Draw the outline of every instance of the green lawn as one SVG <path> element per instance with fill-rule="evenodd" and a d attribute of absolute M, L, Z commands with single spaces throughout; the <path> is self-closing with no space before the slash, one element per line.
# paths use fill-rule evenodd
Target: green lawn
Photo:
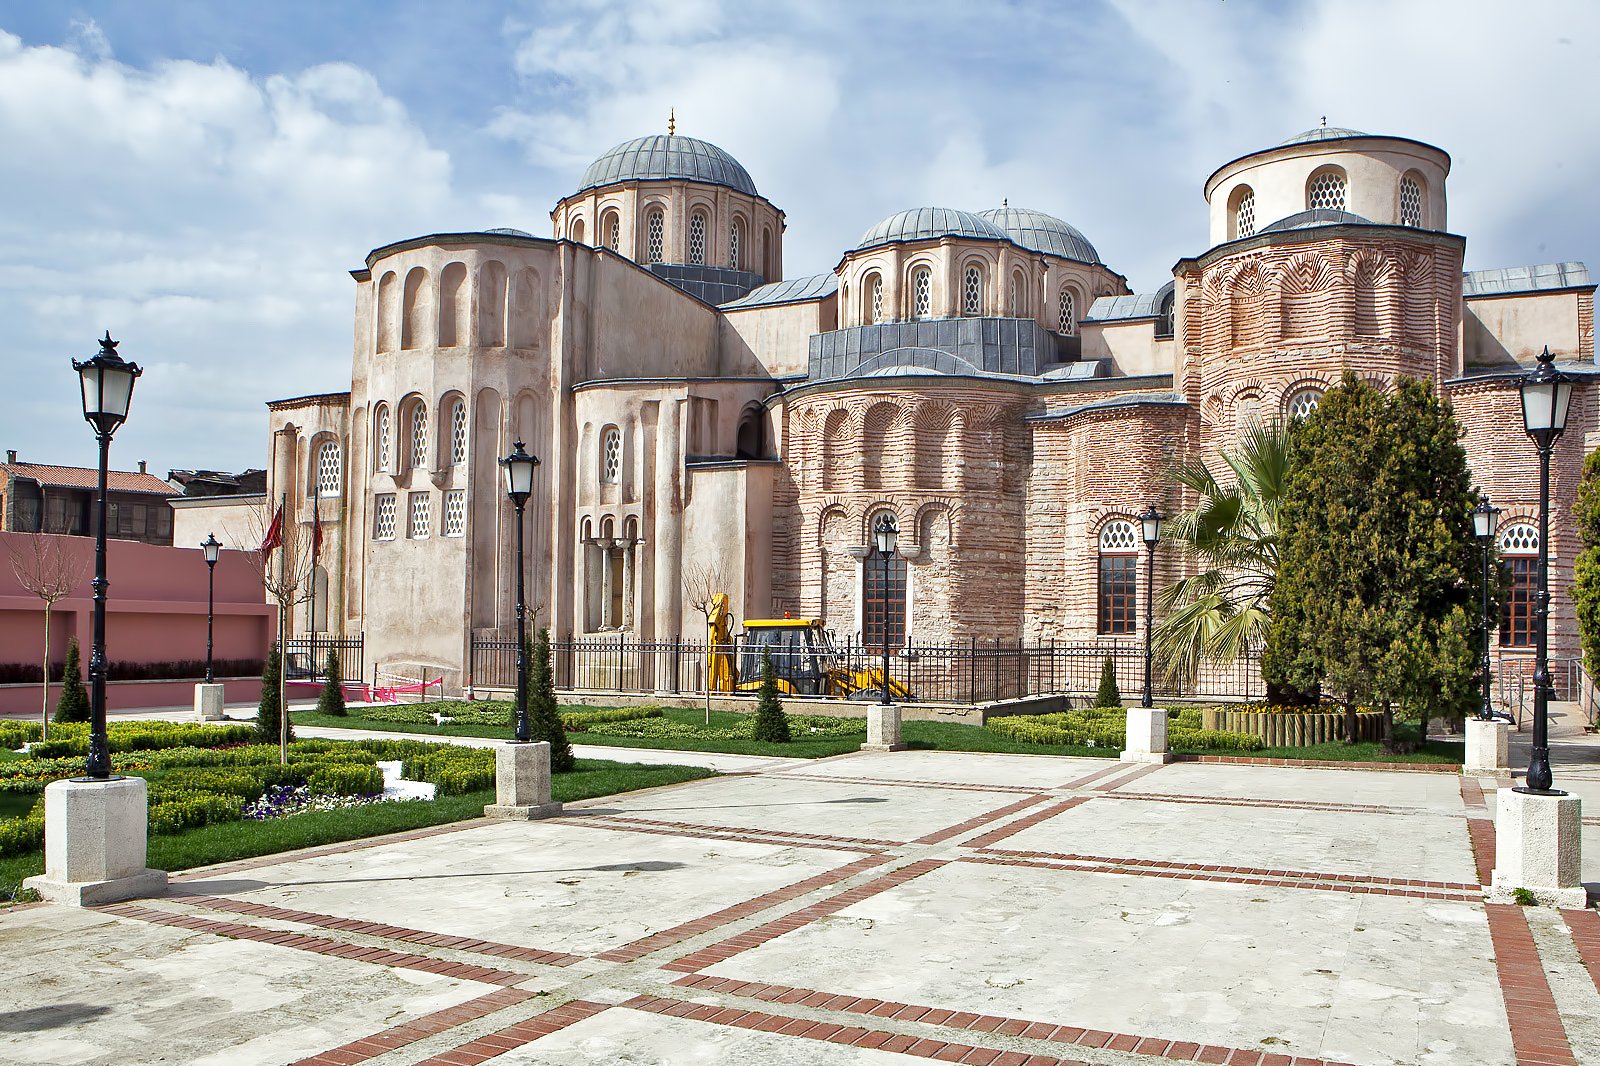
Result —
<path fill-rule="evenodd" d="M 485 805 L 493 801 L 493 791 L 482 791 L 428 801 L 381 803 L 347 809 L 306 813 L 276 820 L 229 822 L 205 826 L 170 835 L 151 835 L 148 846 L 148 862 L 152 868 L 177 871 L 303 848 L 433 826 L 481 816 Z M 598 760 L 578 760 L 573 771 L 552 777 L 553 799 L 569 802 L 713 776 L 713 771 L 694 767 L 616 763 Z M 42 851 L 0 860 L 0 900 L 10 899 L 24 878 L 43 872 Z"/>

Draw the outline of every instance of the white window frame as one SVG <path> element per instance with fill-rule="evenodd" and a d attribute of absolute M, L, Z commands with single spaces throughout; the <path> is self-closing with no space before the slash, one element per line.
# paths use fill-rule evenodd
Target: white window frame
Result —
<path fill-rule="evenodd" d="M 1063 285 L 1058 292 L 1058 332 L 1064 335 L 1075 335 L 1077 322 L 1076 317 L 1075 297 L 1071 289 Z"/>
<path fill-rule="evenodd" d="M 374 470 L 380 472 L 388 472 L 391 468 L 392 429 L 393 425 L 391 409 L 387 403 L 380 403 L 375 414 L 374 441 Z"/>
<path fill-rule="evenodd" d="M 317 456 L 317 498 L 336 498 L 340 496 L 342 485 L 342 451 L 337 440 L 327 440 L 319 446 Z"/>
<path fill-rule="evenodd" d="M 917 319 L 932 317 L 932 296 L 931 292 L 932 270 L 926 266 L 918 266 L 911 271 L 912 305 L 912 318 Z"/>
<path fill-rule="evenodd" d="M 453 489 L 446 492 L 444 496 L 444 509 L 442 527 L 442 537 L 457 538 L 465 536 L 466 514 L 466 491 L 462 489 Z"/>
<path fill-rule="evenodd" d="M 459 465 L 467 462 L 468 437 L 467 407 L 464 398 L 457 398 L 451 405 L 451 466 Z"/>
<path fill-rule="evenodd" d="M 703 211 L 698 210 L 691 213 L 689 226 L 688 257 L 691 265 L 706 265 L 707 217 Z"/>
<path fill-rule="evenodd" d="M 397 525 L 397 493 L 380 493 L 375 496 L 374 511 L 374 524 L 373 539 L 377 541 L 392 541 L 396 539 Z"/>
<path fill-rule="evenodd" d="M 602 484 L 620 484 L 623 453 L 622 433 L 618 427 L 608 427 L 602 434 L 600 444 L 599 467 L 599 479 Z"/>
<path fill-rule="evenodd" d="M 408 493 L 407 524 L 407 540 L 422 540 L 429 539 L 431 535 L 431 493 L 425 489 Z"/>
<path fill-rule="evenodd" d="M 428 466 L 428 413 L 425 403 L 419 400 L 412 405 L 410 415 L 409 465 L 414 469 L 426 470 Z"/>
<path fill-rule="evenodd" d="M 663 263 L 665 252 L 665 222 L 664 211 L 659 208 L 652 208 L 646 211 L 646 263 Z"/>

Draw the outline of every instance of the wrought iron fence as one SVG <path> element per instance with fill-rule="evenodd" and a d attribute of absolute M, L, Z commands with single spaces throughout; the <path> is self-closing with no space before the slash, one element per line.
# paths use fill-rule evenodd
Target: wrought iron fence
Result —
<path fill-rule="evenodd" d="M 326 667 L 329 651 L 338 652 L 341 681 L 347 683 L 361 683 L 364 679 L 364 635 L 358 634 L 353 637 L 337 637 L 322 635 L 289 638 L 284 642 L 286 679 L 293 681 L 326 681 Z"/>
<path fill-rule="evenodd" d="M 925 702 L 968 704 L 1042 695 L 1088 698 L 1096 693 L 1105 660 L 1111 658 L 1122 695 L 1127 699 L 1143 694 L 1143 647 L 1133 642 L 1033 643 L 972 640 L 962 644 L 912 645 L 891 653 L 889 677 L 909 688 L 914 699 Z M 557 689 L 634 693 L 696 694 L 705 692 L 708 647 L 704 641 L 680 640 L 649 642 L 595 639 L 552 641 L 552 661 Z M 1156 680 L 1152 693 L 1159 697 L 1258 699 L 1266 695 L 1258 658 L 1251 657 L 1227 664 L 1205 664 L 1193 684 L 1180 688 Z M 473 688 L 511 688 L 515 685 L 516 641 L 473 637 L 469 681 Z M 822 666 L 849 675 L 869 675 L 882 669 L 882 649 L 847 641 L 823 656 Z M 743 640 L 737 636 L 726 648 L 741 663 Z"/>

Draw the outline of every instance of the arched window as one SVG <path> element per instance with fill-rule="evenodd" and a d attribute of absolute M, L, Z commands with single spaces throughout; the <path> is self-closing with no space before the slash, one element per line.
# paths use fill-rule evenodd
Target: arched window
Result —
<path fill-rule="evenodd" d="M 601 235 L 606 247 L 613 251 L 620 251 L 620 215 L 613 210 L 602 215 L 601 226 Z"/>
<path fill-rule="evenodd" d="M 450 414 L 451 436 L 451 465 L 458 465 L 466 462 L 468 437 L 467 407 L 464 399 L 458 398 L 451 405 Z"/>
<path fill-rule="evenodd" d="M 428 418 L 426 405 L 419 399 L 411 406 L 409 432 L 409 440 L 410 468 L 426 470 L 428 462 Z"/>
<path fill-rule="evenodd" d="M 1423 227 L 1425 222 L 1423 189 L 1420 178 L 1412 174 L 1407 174 L 1401 180 L 1399 193 L 1400 225 L 1412 227 Z"/>
<path fill-rule="evenodd" d="M 1322 168 L 1314 173 L 1307 184 L 1306 205 L 1308 209 L 1344 210 L 1346 205 L 1347 178 L 1342 169 L 1330 166 Z"/>
<path fill-rule="evenodd" d="M 912 274 L 912 318 L 925 318 L 931 316 L 931 270 L 927 267 L 917 267 Z"/>
<path fill-rule="evenodd" d="M 984 297 L 983 274 L 981 268 L 976 264 L 968 264 L 964 272 L 962 314 L 969 316 L 981 315 L 983 311 Z"/>
<path fill-rule="evenodd" d="M 1316 411 L 1324 393 L 1322 389 L 1314 387 L 1306 387 L 1298 390 L 1289 396 L 1285 404 L 1285 415 L 1291 421 L 1296 421 L 1307 417 Z"/>
<path fill-rule="evenodd" d="M 1098 633 L 1109 635 L 1123 635 L 1136 633 L 1137 591 L 1137 573 L 1139 537 L 1132 522 L 1122 519 L 1115 519 L 1103 525 L 1099 540 Z"/>
<path fill-rule="evenodd" d="M 664 213 L 658 209 L 651 209 L 646 216 L 646 263 L 659 263 L 663 261 L 664 251 Z"/>
<path fill-rule="evenodd" d="M 584 243 L 585 235 L 585 222 L 580 218 L 573 222 L 571 228 L 571 239 L 578 243 Z"/>
<path fill-rule="evenodd" d="M 599 476 L 602 483 L 611 484 L 619 484 L 622 464 L 622 438 L 620 430 L 615 427 L 609 427 L 602 433 Z"/>
<path fill-rule="evenodd" d="M 706 217 L 703 212 L 697 211 L 692 214 L 690 219 L 688 257 L 691 264 L 696 265 L 704 265 L 706 261 Z"/>
<path fill-rule="evenodd" d="M 1027 317 L 1028 313 L 1027 304 L 1027 287 L 1024 277 L 1019 271 L 1012 275 L 1009 292 L 1009 301 L 1010 315 L 1014 317 Z"/>
<path fill-rule="evenodd" d="M 1230 196 L 1230 240 L 1253 236 L 1256 226 L 1253 188 L 1245 185 L 1236 188 Z"/>
<path fill-rule="evenodd" d="M 341 488 L 341 451 L 338 442 L 329 440 L 319 447 L 317 457 L 317 497 L 322 498 L 339 497 Z"/>
<path fill-rule="evenodd" d="M 1058 332 L 1064 335 L 1073 335 L 1076 330 L 1075 299 L 1072 291 L 1064 285 L 1059 291 L 1058 298 Z"/>
<path fill-rule="evenodd" d="M 742 219 L 734 218 L 730 226 L 729 241 L 729 266 L 734 269 L 743 269 L 742 256 L 744 244 Z"/>
<path fill-rule="evenodd" d="M 763 268 L 762 276 L 764 280 L 769 281 L 777 280 L 776 275 L 777 271 L 772 248 L 772 234 L 770 229 L 764 227 L 762 232 L 761 253 Z"/>
<path fill-rule="evenodd" d="M 392 424 L 390 408 L 386 403 L 379 403 L 374 414 L 373 445 L 374 471 L 390 471 L 392 439 Z"/>
<path fill-rule="evenodd" d="M 889 557 L 888 566 L 874 544 L 862 564 L 863 643 L 869 647 L 902 648 L 906 642 L 908 568 L 904 552 L 897 551 Z M 869 531 L 878 518 L 876 514 L 869 519 Z"/>
<path fill-rule="evenodd" d="M 1528 522 L 1517 522 L 1507 526 L 1501 531 L 1498 541 L 1508 579 L 1506 595 L 1502 605 L 1499 640 L 1500 646 L 1523 647 L 1534 645 L 1537 601 L 1537 565 L 1540 542 L 1537 527 Z"/>
<path fill-rule="evenodd" d="M 882 321 L 882 298 L 883 288 L 881 275 L 874 273 L 868 275 L 865 281 L 862 302 L 861 320 L 863 324 L 875 324 Z"/>

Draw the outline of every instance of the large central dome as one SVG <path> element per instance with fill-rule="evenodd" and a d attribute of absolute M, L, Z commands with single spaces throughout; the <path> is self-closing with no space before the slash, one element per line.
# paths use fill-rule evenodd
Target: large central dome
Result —
<path fill-rule="evenodd" d="M 1007 206 L 980 212 L 980 217 L 1003 229 L 1013 242 L 1024 248 L 1091 264 L 1101 263 L 1098 252 L 1081 231 L 1063 220 L 1042 212 L 1026 208 L 1019 208 Z"/>
<path fill-rule="evenodd" d="M 751 177 L 741 164 L 721 148 L 702 140 L 681 135 L 652 135 L 634 139 L 615 146 L 596 159 L 585 171 L 578 191 L 625 181 L 682 179 L 722 185 L 752 196 L 759 195 Z"/>
<path fill-rule="evenodd" d="M 867 231 L 856 246 L 858 250 L 895 242 L 942 238 L 947 236 L 1007 240 L 1007 234 L 976 214 L 956 209 L 925 207 L 900 212 L 888 217 Z"/>

